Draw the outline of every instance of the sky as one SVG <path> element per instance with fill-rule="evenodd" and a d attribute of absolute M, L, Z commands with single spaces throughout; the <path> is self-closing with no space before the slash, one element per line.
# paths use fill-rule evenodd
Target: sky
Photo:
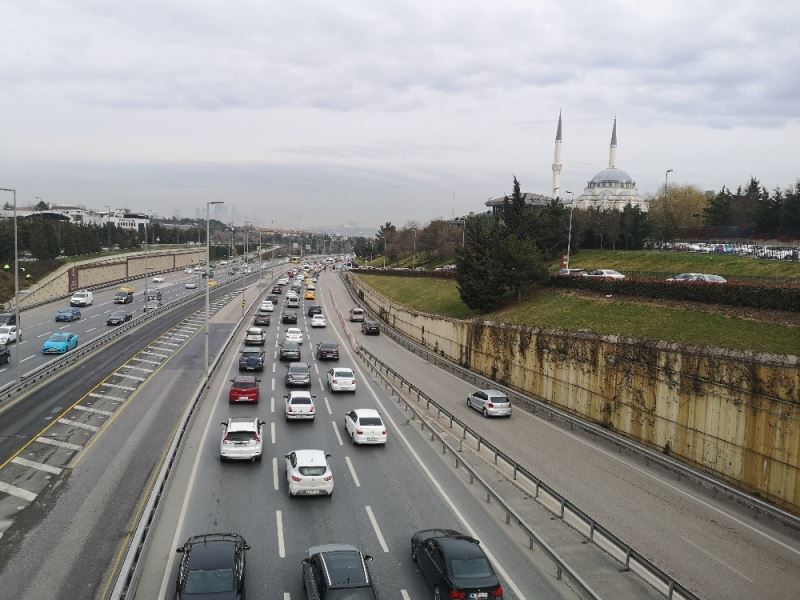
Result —
<path fill-rule="evenodd" d="M 579 193 L 594 174 L 607 166 L 612 122 L 618 118 L 618 166 L 634 176 L 641 194 L 656 194 L 670 168 L 670 182 L 708 190 L 745 185 L 753 175 L 769 189 L 794 185 L 800 175 L 800 2 L 782 0 L 604 1 L 572 0 L 484 1 L 461 0 L 347 1 L 206 0 L 111 2 L 104 0 L 0 0 L 0 187 L 15 187 L 19 203 L 79 204 L 99 209 L 107 205 L 166 216 L 201 217 L 208 201 L 223 201 L 214 216 L 230 223 L 324 230 L 348 224 L 375 228 L 388 221 L 400 226 L 486 210 L 485 200 L 510 193 L 515 175 L 524 191 L 550 194 L 554 140 L 559 110 L 564 116 L 562 189 Z"/>

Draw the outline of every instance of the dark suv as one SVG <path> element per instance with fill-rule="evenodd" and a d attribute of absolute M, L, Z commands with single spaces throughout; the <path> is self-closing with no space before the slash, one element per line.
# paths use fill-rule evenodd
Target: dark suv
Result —
<path fill-rule="evenodd" d="M 378 322 L 374 320 L 367 320 L 362 323 L 362 333 L 366 335 L 380 335 L 380 327 Z"/>
<path fill-rule="evenodd" d="M 302 575 L 307 600 L 330 600 L 338 598 L 345 598 L 355 600 L 377 600 L 377 595 L 367 563 L 372 560 L 371 556 L 362 554 L 356 547 L 346 544 L 327 544 L 308 548 L 306 557 L 302 562 Z"/>
<path fill-rule="evenodd" d="M 265 352 L 260 348 L 245 348 L 240 351 L 239 364 L 238 368 L 240 372 L 245 371 L 263 371 L 265 359 Z"/>
<path fill-rule="evenodd" d="M 182 554 L 176 584 L 176 593 L 179 600 L 198 600 L 212 597 L 216 600 L 245 600 L 245 584 L 246 551 L 251 548 L 240 534 L 232 533 L 214 533 L 190 537 L 177 552 Z"/>
<path fill-rule="evenodd" d="M 0 326 L 11 326 L 16 325 L 16 313 L 0 313 Z"/>
<path fill-rule="evenodd" d="M 326 342 L 324 341 L 317 344 L 316 354 L 317 360 L 339 360 L 339 347 L 337 343 L 333 342 Z"/>
<path fill-rule="evenodd" d="M 311 305 L 307 310 L 307 316 L 312 316 L 315 314 L 322 314 L 322 307 L 319 305 Z"/>

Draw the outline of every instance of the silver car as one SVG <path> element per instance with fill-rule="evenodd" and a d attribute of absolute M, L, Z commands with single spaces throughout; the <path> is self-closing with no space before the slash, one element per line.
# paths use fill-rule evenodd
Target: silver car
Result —
<path fill-rule="evenodd" d="M 222 439 L 220 445 L 220 460 L 261 460 L 263 452 L 263 429 L 265 422 L 255 417 L 232 417 L 222 423 L 223 429 Z"/>
<path fill-rule="evenodd" d="M 485 390 L 477 390 L 468 396 L 466 402 L 467 406 L 481 412 L 484 417 L 497 416 L 511 416 L 512 410 L 510 401 L 506 394 L 498 390 L 487 389 Z"/>

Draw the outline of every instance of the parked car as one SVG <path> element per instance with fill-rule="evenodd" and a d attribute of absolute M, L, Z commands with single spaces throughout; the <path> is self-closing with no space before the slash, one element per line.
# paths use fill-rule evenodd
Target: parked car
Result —
<path fill-rule="evenodd" d="M 318 360 L 339 360 L 339 343 L 323 341 L 317 344 L 316 349 L 316 356 Z"/>
<path fill-rule="evenodd" d="M 229 391 L 229 403 L 233 404 L 243 402 L 258 403 L 260 395 L 259 385 L 260 380 L 251 375 L 240 375 L 231 380 L 231 385 Z"/>
<path fill-rule="evenodd" d="M 306 449 L 293 451 L 285 455 L 285 470 L 289 496 L 304 495 L 325 495 L 332 496 L 334 487 L 333 475 L 328 462 L 330 455 L 321 450 Z"/>
<path fill-rule="evenodd" d="M 216 600 L 245 600 L 246 553 L 250 548 L 243 537 L 236 533 L 213 533 L 191 537 L 175 551 L 182 554 L 178 570 L 176 585 L 176 596 L 178 600 L 199 600 L 212 597 Z"/>
<path fill-rule="evenodd" d="M 292 391 L 288 394 L 284 395 L 285 403 L 285 418 L 287 421 L 292 420 L 314 420 L 316 413 L 314 399 L 316 398 L 307 391 Z"/>
<path fill-rule="evenodd" d="M 362 323 L 362 333 L 366 335 L 380 335 L 380 326 L 378 322 L 374 320 L 367 320 Z"/>
<path fill-rule="evenodd" d="M 457 531 L 444 529 L 429 529 L 415 532 L 411 540 L 411 557 L 416 563 L 420 572 L 433 591 L 434 598 L 490 598 L 494 600 L 503 600 L 503 590 L 498 577 L 480 545 L 478 540 L 464 535 Z"/>
<path fill-rule="evenodd" d="M 588 277 L 606 279 L 625 279 L 624 275 L 615 270 L 609 269 L 596 269 L 585 273 L 581 276 Z"/>
<path fill-rule="evenodd" d="M 298 316 L 296 312 L 283 312 L 281 320 L 283 324 L 297 324 L 298 320 Z"/>
<path fill-rule="evenodd" d="M 482 413 L 484 417 L 495 416 L 506 416 L 510 417 L 512 413 L 512 409 L 510 401 L 508 397 L 505 393 L 498 390 L 490 389 L 477 390 L 468 396 L 466 402 L 467 406 L 476 410 Z"/>
<path fill-rule="evenodd" d="M 5 325 L 0 327 L 0 344 L 4 345 L 14 343 L 19 339 L 21 340 L 21 330 L 18 330 L 17 325 Z"/>
<path fill-rule="evenodd" d="M 558 270 L 558 276 L 583 276 L 586 272 L 586 270 L 581 268 L 563 268 Z"/>
<path fill-rule="evenodd" d="M 345 414 L 344 425 L 345 432 L 351 439 L 352 443 L 356 445 L 365 444 L 378 444 L 385 445 L 388 437 L 386 428 L 378 412 L 372 409 L 354 409 Z"/>
<path fill-rule="evenodd" d="M 303 340 L 303 335 L 301 329 L 297 328 L 289 328 L 285 330 L 285 341 L 292 341 L 296 342 L 302 346 Z"/>
<path fill-rule="evenodd" d="M 363 322 L 365 319 L 365 313 L 363 308 L 355 307 L 350 309 L 350 322 Z"/>
<path fill-rule="evenodd" d="M 260 420 L 256 417 L 232 417 L 222 423 L 223 430 L 220 445 L 220 460 L 252 460 L 261 461 L 263 453 L 263 428 L 265 421 Z"/>
<path fill-rule="evenodd" d="M 377 600 L 378 596 L 367 564 L 373 560 L 371 556 L 362 554 L 356 547 L 345 544 L 328 544 L 309 547 L 303 560 L 302 577 L 307 600 L 334 600 L 340 598 L 346 598 L 350 600 Z"/>
<path fill-rule="evenodd" d="M 322 306 L 314 304 L 315 305 L 310 305 L 307 310 L 307 316 L 312 317 L 316 314 L 322 314 L 323 310 L 322 311 Z"/>
<path fill-rule="evenodd" d="M 93 304 L 93 292 L 86 290 L 81 290 L 76 292 L 71 296 L 70 301 L 70 306 L 75 307 L 85 307 Z"/>
<path fill-rule="evenodd" d="M 288 365 L 285 383 L 287 387 L 311 387 L 311 382 L 310 370 L 307 363 L 297 362 L 293 362 Z"/>
<path fill-rule="evenodd" d="M 245 337 L 244 342 L 245 346 L 252 345 L 264 346 L 266 342 L 266 335 L 263 329 L 256 327 L 250 327 L 247 331 Z"/>
<path fill-rule="evenodd" d="M 129 291 L 119 291 L 114 294 L 113 300 L 113 304 L 124 304 L 133 303 L 134 299 L 133 292 Z"/>
<path fill-rule="evenodd" d="M 315 328 L 325 328 L 327 324 L 324 315 L 320 314 L 315 314 L 311 319 L 310 327 Z"/>
<path fill-rule="evenodd" d="M 279 361 L 290 361 L 297 362 L 301 360 L 301 348 L 296 342 L 288 341 L 281 345 L 279 353 Z"/>
<path fill-rule="evenodd" d="M 265 360 L 265 352 L 260 348 L 243 348 L 240 352 L 238 367 L 238 371 L 263 371 Z"/>
<path fill-rule="evenodd" d="M 120 325 L 132 319 L 132 313 L 125 310 L 115 310 L 110 313 L 105 324 L 111 326 L 115 326 Z"/>
<path fill-rule="evenodd" d="M 328 388 L 331 392 L 348 391 L 356 392 L 356 380 L 352 369 L 348 368 L 337 368 L 339 367 L 330 369 L 327 373 L 327 380 Z"/>
<path fill-rule="evenodd" d="M 79 337 L 77 334 L 69 333 L 54 333 L 43 343 L 42 352 L 44 354 L 62 354 L 77 347 L 79 341 Z"/>
<path fill-rule="evenodd" d="M 714 283 L 727 283 L 726 279 L 718 275 L 699 273 L 682 273 L 665 280 L 668 282 L 691 282 Z"/>

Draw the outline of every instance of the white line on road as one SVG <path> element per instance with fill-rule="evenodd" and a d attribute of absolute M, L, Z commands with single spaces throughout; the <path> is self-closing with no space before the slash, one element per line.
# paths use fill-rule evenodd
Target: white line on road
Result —
<path fill-rule="evenodd" d="M 411 600 L 410 596 L 406 590 L 405 589 L 401 589 L 400 591 L 402 599 L 405 600 Z"/>
<path fill-rule="evenodd" d="M 275 373 L 276 371 L 276 365 L 277 364 L 273 363 L 272 368 L 272 372 Z"/>
<path fill-rule="evenodd" d="M 91 328 L 87 330 L 87 333 L 91 332 L 97 329 L 96 326 L 95 328 Z"/>
<path fill-rule="evenodd" d="M 96 318 L 102 315 L 98 314 L 95 314 L 90 317 L 91 319 Z"/>
<path fill-rule="evenodd" d="M 118 389 L 120 389 L 128 391 L 135 391 L 136 389 L 135 387 L 119 385 L 110 383 L 102 382 L 101 385 Z"/>
<path fill-rule="evenodd" d="M 29 356 L 20 360 L 19 362 L 21 363 L 31 359 L 34 358 L 34 355 L 30 355 L 32 356 Z"/>
<path fill-rule="evenodd" d="M 280 558 L 285 558 L 284 534 L 283 530 L 282 511 L 278 510 L 276 513 L 277 533 L 278 537 L 278 550 Z"/>
<path fill-rule="evenodd" d="M 284 592 L 283 596 L 284 600 L 291 600 L 291 596 L 289 592 Z"/>
<path fill-rule="evenodd" d="M 277 457 L 273 457 L 272 461 L 273 479 L 273 484 L 274 490 L 279 490 L 279 481 L 278 466 Z"/>
<path fill-rule="evenodd" d="M 67 325 L 62 326 L 57 329 L 62 330 L 71 327 L 71 324 L 67 324 Z"/>
<path fill-rule="evenodd" d="M 319 376 L 319 371 L 318 364 L 315 363 L 314 365 L 315 371 Z M 321 385 L 321 380 L 320 383 Z"/>
<path fill-rule="evenodd" d="M 324 400 L 327 410 L 329 414 L 332 414 L 332 410 L 327 396 L 324 396 Z"/>
<path fill-rule="evenodd" d="M 270 398 L 270 412 L 273 413 L 275 412 L 275 400 L 274 396 Z"/>
<path fill-rule="evenodd" d="M 356 486 L 357 487 L 361 487 L 360 482 L 358 478 L 353 465 L 349 456 L 345 456 L 345 460 L 347 464 L 349 470 Z"/>
<path fill-rule="evenodd" d="M 110 416 L 114 414 L 110 411 L 108 411 L 77 405 L 72 408 L 75 410 L 93 413 L 96 414 L 100 414 L 104 416 Z"/>
<path fill-rule="evenodd" d="M 319 383 L 320 389 L 324 389 L 324 387 L 321 378 L 318 377 L 318 381 Z"/>
<path fill-rule="evenodd" d="M 38 442 L 57 447 L 78 451 L 82 449 L 83 447 L 77 444 L 61 441 L 41 436 L 35 439 Z"/>
<path fill-rule="evenodd" d="M 60 418 L 56 421 L 59 423 L 86 430 L 95 432 L 99 431 L 99 427 L 83 423 L 69 419 L 65 418 Z"/>
<path fill-rule="evenodd" d="M 114 400 L 112 401 L 124 402 L 128 398 L 93 392 L 92 392 L 88 394 L 88 396 L 96 398 Z"/>
<path fill-rule="evenodd" d="M 748 577 L 728 564 L 711 553 L 685 537 L 681 536 L 683 540 L 720 564 L 724 566 L 734 573 L 738 575 L 746 580 L 751 583 L 754 581 Z"/>
<path fill-rule="evenodd" d="M 4 482 L 0 482 L 0 491 L 4 492 L 8 494 L 29 502 L 33 502 L 36 498 L 37 494 L 10 484 Z"/>
<path fill-rule="evenodd" d="M 366 512 L 375 532 L 381 547 L 385 553 L 389 553 L 389 549 L 386 543 L 384 537 L 380 529 L 370 506 L 366 506 Z"/>
<path fill-rule="evenodd" d="M 58 475 L 62 473 L 63 469 L 49 465 L 40 462 L 34 461 L 19 457 L 16 457 L 10 462 L 23 466 L 32 468 L 53 474 Z"/>
<path fill-rule="evenodd" d="M 41 338 L 49 335 L 53 332 L 46 332 L 42 334 L 37 336 L 37 338 Z"/>
<path fill-rule="evenodd" d="M 273 377 L 271 381 L 271 390 L 274 391 L 275 389 L 275 378 Z"/>
<path fill-rule="evenodd" d="M 271 443 L 274 445 L 276 442 L 276 430 L 275 423 L 274 421 L 270 423 L 271 439 Z"/>
<path fill-rule="evenodd" d="M 332 421 L 333 428 L 339 444 L 341 446 L 343 446 L 343 441 L 339 432 L 335 421 Z"/>

